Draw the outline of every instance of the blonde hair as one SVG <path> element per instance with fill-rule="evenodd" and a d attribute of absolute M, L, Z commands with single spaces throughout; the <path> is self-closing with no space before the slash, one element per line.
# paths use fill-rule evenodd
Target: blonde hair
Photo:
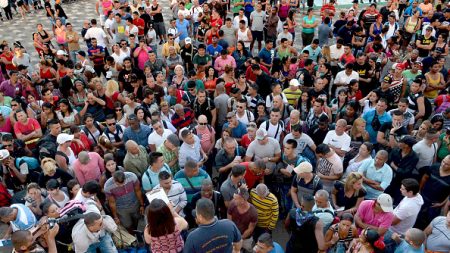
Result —
<path fill-rule="evenodd" d="M 354 122 L 350 132 L 350 136 L 353 137 L 357 135 L 358 133 L 357 126 L 361 125 L 362 124 L 367 122 L 362 118 L 360 117 L 358 118 L 354 121 Z"/>
<path fill-rule="evenodd" d="M 106 82 L 105 93 L 106 96 L 111 97 L 115 92 L 119 91 L 119 84 L 114 80 L 110 80 Z"/>
<path fill-rule="evenodd" d="M 353 186 L 355 183 L 363 178 L 362 174 L 361 174 L 358 172 L 353 172 L 349 174 L 345 182 L 344 189 L 345 192 L 347 192 L 353 189 Z M 354 196 L 357 196 L 359 192 L 360 191 L 355 191 L 354 194 Z"/>
<path fill-rule="evenodd" d="M 54 159 L 50 158 L 43 158 L 41 162 L 41 167 L 43 171 L 44 175 L 47 175 L 51 173 L 52 172 L 56 172 L 57 167 L 57 163 Z"/>
<path fill-rule="evenodd" d="M 331 60 L 331 54 L 330 47 L 328 45 L 324 45 L 321 52 L 322 56 L 322 57 L 326 59 L 326 62 L 330 62 Z"/>

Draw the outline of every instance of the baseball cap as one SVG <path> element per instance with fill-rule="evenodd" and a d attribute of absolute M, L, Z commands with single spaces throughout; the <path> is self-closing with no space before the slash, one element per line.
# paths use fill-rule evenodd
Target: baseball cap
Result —
<path fill-rule="evenodd" d="M 298 166 L 293 169 L 296 174 L 305 173 L 311 173 L 313 171 L 313 167 L 312 167 L 311 163 L 304 161 L 306 162 L 301 162 Z"/>
<path fill-rule="evenodd" d="M 62 144 L 66 142 L 71 141 L 74 139 L 74 135 L 70 135 L 65 133 L 62 133 L 57 136 L 57 142 L 58 144 Z"/>
<path fill-rule="evenodd" d="M 379 195 L 377 199 L 377 203 L 379 203 L 381 208 L 384 212 L 392 212 L 393 210 L 393 202 L 391 196 L 388 194 L 383 193 Z"/>
<path fill-rule="evenodd" d="M 403 143 L 409 146 L 410 147 L 414 146 L 417 142 L 415 138 L 411 136 L 407 135 L 401 138 L 399 142 Z"/>
<path fill-rule="evenodd" d="M 67 56 L 68 54 L 63 50 L 58 50 L 56 54 L 59 56 L 64 55 L 62 56 Z"/>
<path fill-rule="evenodd" d="M 300 84 L 298 80 L 296 79 L 291 79 L 289 83 L 289 85 L 296 86 L 296 87 L 300 86 Z"/>
<path fill-rule="evenodd" d="M 0 152 L 0 160 L 3 160 L 9 157 L 10 154 L 8 150 L 5 149 L 1 149 Z"/>
<path fill-rule="evenodd" d="M 86 53 L 83 51 L 78 51 L 77 54 L 83 57 L 86 57 Z"/>
<path fill-rule="evenodd" d="M 253 129 L 253 130 L 257 129 L 257 126 L 255 122 L 249 122 L 247 125 L 247 129 Z"/>
<path fill-rule="evenodd" d="M 192 39 L 190 37 L 186 37 L 188 38 L 185 38 L 184 42 L 185 40 L 185 44 L 192 44 Z"/>
<path fill-rule="evenodd" d="M 387 75 L 383 78 L 383 82 L 391 83 L 392 81 L 392 77 L 388 75 Z"/>
<path fill-rule="evenodd" d="M 267 135 L 267 131 L 264 129 L 261 128 L 257 130 L 256 133 L 256 139 L 259 140 L 263 140 Z"/>
<path fill-rule="evenodd" d="M 176 147 L 179 147 L 180 146 L 180 142 L 178 138 L 175 134 L 169 134 L 171 135 L 167 136 L 167 140 L 173 145 Z"/>

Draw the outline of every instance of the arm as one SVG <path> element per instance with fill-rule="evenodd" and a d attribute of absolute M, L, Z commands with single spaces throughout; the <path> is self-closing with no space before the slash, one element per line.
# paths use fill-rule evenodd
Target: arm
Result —
<path fill-rule="evenodd" d="M 254 229 L 255 228 L 257 223 L 255 222 L 251 223 L 250 223 L 248 227 L 242 234 L 242 238 L 250 238 L 248 237 L 252 236 Z M 230 216 L 228 213 L 227 217 Z M 226 219 L 230 219 L 230 220 L 232 219 L 228 218 Z"/>
<path fill-rule="evenodd" d="M 320 220 L 316 223 L 314 232 L 316 239 L 319 251 L 325 251 L 327 248 L 325 242 L 323 230 L 323 224 Z"/>
<path fill-rule="evenodd" d="M 300 208 L 300 205 L 297 193 L 298 191 L 299 190 L 295 187 L 291 186 L 291 191 L 290 189 L 291 195 L 291 197 L 295 206 L 298 208 Z"/>
<path fill-rule="evenodd" d="M 139 182 L 136 182 L 134 187 L 134 191 L 138 200 L 140 204 L 140 214 L 143 215 L 144 213 L 144 201 L 140 184 L 139 183 Z M 138 179 L 136 180 L 138 181 Z"/>
<path fill-rule="evenodd" d="M 416 121 L 420 119 L 425 115 L 425 112 L 424 97 L 422 96 L 417 99 L 418 111 L 414 118 L 415 118 L 415 122 Z"/>
<path fill-rule="evenodd" d="M 117 212 L 116 205 L 116 201 L 113 196 L 109 196 L 107 197 L 109 206 L 111 210 L 111 214 L 114 220 L 117 224 L 120 224 L 120 221 Z"/>

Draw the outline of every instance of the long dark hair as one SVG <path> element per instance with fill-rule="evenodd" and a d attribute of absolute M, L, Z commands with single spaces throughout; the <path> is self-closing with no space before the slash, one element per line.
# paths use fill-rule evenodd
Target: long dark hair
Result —
<path fill-rule="evenodd" d="M 63 104 L 67 106 L 68 107 L 68 111 L 69 115 L 73 112 L 73 109 L 70 103 L 67 99 L 63 98 L 65 99 L 61 99 L 58 104 L 61 105 L 59 104 Z"/>
<path fill-rule="evenodd" d="M 159 199 L 154 199 L 150 204 L 147 214 L 148 226 L 148 230 L 149 234 L 153 237 L 158 237 L 170 234 L 175 231 L 175 223 L 174 218 L 170 209 L 164 201 Z"/>

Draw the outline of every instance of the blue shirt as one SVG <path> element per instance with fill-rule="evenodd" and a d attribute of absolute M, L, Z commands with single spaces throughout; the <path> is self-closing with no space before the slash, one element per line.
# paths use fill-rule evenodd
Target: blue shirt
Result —
<path fill-rule="evenodd" d="M 177 172 L 174 177 L 174 180 L 178 181 L 183 187 L 185 189 L 188 203 L 190 203 L 193 197 L 196 193 L 201 191 L 201 187 L 203 179 L 210 179 L 209 175 L 203 169 L 199 169 L 199 171 L 197 175 L 189 178 L 186 176 L 184 169 Z"/>
<path fill-rule="evenodd" d="M 407 7 L 404 13 L 404 16 L 412 16 L 413 10 L 412 2 L 409 7 Z M 417 5 L 416 10 L 418 10 L 420 14 L 420 15 L 421 17 L 423 13 L 421 9 L 421 7 L 420 9 Z M 405 19 L 406 21 L 406 18 Z"/>
<path fill-rule="evenodd" d="M 132 140 L 134 141 L 139 145 L 146 147 L 148 146 L 148 137 L 151 133 L 151 129 L 147 126 L 143 124 L 141 124 L 139 130 L 137 131 L 132 130 L 131 127 L 126 128 L 123 134 L 123 141 L 125 144 L 128 140 Z"/>
<path fill-rule="evenodd" d="M 264 63 L 269 64 L 271 64 L 274 55 L 274 51 L 273 49 L 269 51 L 264 47 L 259 53 L 258 55 Z"/>
<path fill-rule="evenodd" d="M 13 204 L 9 207 L 14 208 L 16 208 L 18 212 L 15 220 L 10 222 L 13 232 L 20 230 L 28 230 L 35 226 L 37 222 L 35 215 L 32 213 L 31 209 L 26 206 L 22 204 Z"/>
<path fill-rule="evenodd" d="M 374 163 L 374 159 L 368 159 L 359 166 L 358 172 L 362 174 L 369 179 L 380 183 L 380 187 L 385 190 L 390 184 L 392 180 L 393 174 L 391 167 L 385 163 L 380 169 L 376 169 Z M 366 184 L 364 184 L 365 189 L 367 193 L 365 199 L 376 199 L 380 194 L 385 191 L 380 191 L 375 189 L 371 187 Z"/>
<path fill-rule="evenodd" d="M 274 246 L 272 250 L 267 253 L 284 253 L 284 252 L 283 248 L 278 244 L 279 243 L 273 242 Z"/>
<path fill-rule="evenodd" d="M 220 55 L 221 51 L 222 51 L 223 47 L 218 44 L 217 47 L 213 48 L 215 47 L 211 44 L 207 46 L 206 50 L 209 55 L 213 57 L 218 57 L 216 56 Z"/>
<path fill-rule="evenodd" d="M 232 252 L 233 248 L 233 243 L 241 242 L 241 234 L 235 224 L 231 221 L 226 219 L 220 220 L 215 219 L 213 223 L 205 225 L 198 225 L 200 226 L 189 234 L 185 242 L 183 253 L 202 253 L 206 252 L 215 253 L 225 253 Z"/>
<path fill-rule="evenodd" d="M 423 243 L 419 249 L 417 249 L 413 247 L 404 240 L 402 240 L 402 241 L 397 247 L 394 253 L 405 253 L 403 252 L 412 253 L 424 253 L 425 251 Z"/>
<path fill-rule="evenodd" d="M 143 173 L 142 178 L 142 187 L 145 191 L 149 191 L 153 189 L 155 186 L 159 184 L 159 179 L 158 177 L 160 172 L 165 171 L 166 171 L 170 174 L 172 174 L 169 166 L 168 166 L 165 162 L 163 166 L 158 172 L 154 172 L 151 168 L 150 165 L 146 172 Z"/>
<path fill-rule="evenodd" d="M 380 123 L 378 127 L 379 128 L 375 130 L 372 125 L 373 120 L 375 116 L 376 110 L 377 109 L 371 109 L 370 111 L 366 112 L 363 116 L 363 118 L 366 122 L 366 130 L 368 131 L 370 138 L 370 142 L 374 144 L 376 143 L 376 141 L 377 133 L 379 129 L 383 124 L 389 122 L 393 122 L 389 113 L 385 112 L 381 115 L 378 115 L 378 119 Z"/>
<path fill-rule="evenodd" d="M 180 41 L 185 39 L 185 38 L 189 36 L 188 31 L 189 26 L 189 22 L 185 19 L 180 24 L 180 20 L 177 19 L 176 22 L 176 28 L 177 28 L 180 35 L 179 37 Z"/>
<path fill-rule="evenodd" d="M 242 122 L 238 121 L 238 125 L 234 128 L 232 130 L 232 137 L 236 138 L 240 138 L 247 133 L 247 129 L 245 125 Z M 228 128 L 229 123 L 227 122 L 226 122 L 223 127 L 224 129 L 227 128 Z"/>

